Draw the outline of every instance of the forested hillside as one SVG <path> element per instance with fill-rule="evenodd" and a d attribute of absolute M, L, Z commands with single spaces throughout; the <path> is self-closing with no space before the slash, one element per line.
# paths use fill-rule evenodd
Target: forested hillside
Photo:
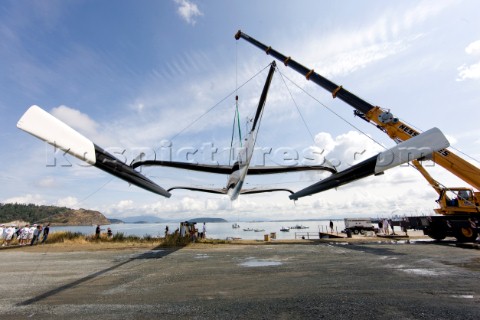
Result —
<path fill-rule="evenodd" d="M 49 222 L 55 225 L 81 225 L 104 224 L 109 224 L 109 220 L 104 215 L 97 211 L 81 209 L 76 210 L 64 207 L 48 206 L 40 206 L 32 204 L 20 204 L 16 203 L 12 204 L 0 204 L 0 222 L 4 223 L 12 221 L 23 221 L 31 223 L 45 223 Z"/>

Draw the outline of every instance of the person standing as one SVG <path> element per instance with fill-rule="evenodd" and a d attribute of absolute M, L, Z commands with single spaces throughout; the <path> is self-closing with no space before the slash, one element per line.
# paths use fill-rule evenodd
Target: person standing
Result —
<path fill-rule="evenodd" d="M 38 242 L 38 239 L 40 235 L 40 228 L 42 228 L 38 225 L 34 228 L 33 233 L 33 234 L 30 244 L 30 246 L 32 246 L 36 243 L 34 242 Z"/>
<path fill-rule="evenodd" d="M 44 244 L 46 241 L 48 237 L 49 231 L 50 223 L 47 223 L 47 224 L 43 230 L 43 238 L 41 243 Z"/>
<path fill-rule="evenodd" d="M 29 223 L 22 228 L 20 230 L 18 238 L 19 240 L 19 244 L 22 245 L 22 246 L 27 244 L 29 235 L 29 229 L 30 231 Z"/>
<path fill-rule="evenodd" d="M 35 244 L 38 244 L 43 230 L 43 226 L 42 225 L 38 225 L 38 236 L 35 242 Z"/>
<path fill-rule="evenodd" d="M 7 227 L 4 238 L 4 244 L 3 242 L 2 246 L 9 246 L 11 241 L 12 241 L 13 237 L 13 236 L 15 233 L 15 228 L 14 226 L 10 226 L 8 229 Z"/>
<path fill-rule="evenodd" d="M 34 234 L 34 233 L 37 229 L 37 224 L 35 224 L 29 228 L 28 231 L 28 239 L 26 243 L 24 244 L 26 245 L 31 244 L 33 240 Z"/>
<path fill-rule="evenodd" d="M 97 225 L 95 232 L 95 238 L 98 239 L 100 238 L 100 232 L 101 230 L 100 225 Z"/>
<path fill-rule="evenodd" d="M 169 229 L 168 224 L 165 228 L 165 239 L 167 237 L 169 232 Z"/>
<path fill-rule="evenodd" d="M 334 225 L 332 220 L 331 219 L 329 224 L 330 226 L 331 233 L 333 233 L 333 229 Z"/>
<path fill-rule="evenodd" d="M 390 220 L 390 226 L 392 230 L 392 235 L 395 235 L 394 224 L 393 225 L 393 220 Z"/>
<path fill-rule="evenodd" d="M 182 222 L 180 224 L 180 236 L 181 238 L 185 237 L 186 233 L 186 229 L 185 224 L 186 223 Z"/>
<path fill-rule="evenodd" d="M 202 238 L 205 239 L 206 237 L 206 225 L 204 221 L 202 231 Z"/>
<path fill-rule="evenodd" d="M 404 235 L 408 237 L 408 230 L 407 232 L 408 228 L 408 222 L 407 218 L 403 218 L 405 219 L 400 223 L 402 223 L 401 225 L 402 231 L 406 234 Z"/>
<path fill-rule="evenodd" d="M 384 233 L 385 235 L 389 235 L 389 223 L 387 219 L 384 219 L 383 223 Z"/>

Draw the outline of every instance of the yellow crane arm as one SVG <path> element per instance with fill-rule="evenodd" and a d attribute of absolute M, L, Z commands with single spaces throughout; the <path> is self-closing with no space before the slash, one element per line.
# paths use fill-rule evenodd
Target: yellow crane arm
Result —
<path fill-rule="evenodd" d="M 443 149 L 433 154 L 432 161 L 441 166 L 450 172 L 469 184 L 476 189 L 480 191 L 480 169 L 447 149 Z M 365 119 L 374 123 L 389 135 L 389 137 L 397 141 L 404 141 L 421 133 L 393 117 L 389 112 L 379 107 L 375 107 L 365 114 Z M 425 174 L 430 175 L 423 169 L 424 172 L 420 171 L 431 185 L 431 175 L 429 179 Z"/>

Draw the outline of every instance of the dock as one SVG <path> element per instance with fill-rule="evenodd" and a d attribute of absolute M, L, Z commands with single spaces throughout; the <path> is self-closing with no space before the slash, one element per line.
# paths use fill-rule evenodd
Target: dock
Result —
<path fill-rule="evenodd" d="M 306 240 L 315 239 L 336 238 L 347 238 L 347 235 L 343 233 L 333 232 L 326 232 L 321 231 L 317 232 L 295 232 L 295 239 L 308 239 Z"/>

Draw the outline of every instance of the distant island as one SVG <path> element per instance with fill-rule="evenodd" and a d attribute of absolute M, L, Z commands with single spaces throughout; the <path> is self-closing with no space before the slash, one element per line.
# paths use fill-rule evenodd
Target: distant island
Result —
<path fill-rule="evenodd" d="M 111 224 L 111 221 L 98 211 L 83 209 L 72 209 L 64 207 L 50 206 L 41 206 L 33 204 L 20 204 L 16 203 L 12 204 L 4 204 L 0 203 L 0 215 L 1 223 L 8 223 L 17 222 L 14 224 L 26 223 L 30 223 L 44 224 L 49 223 L 53 226 L 78 225 L 94 225 L 98 224 L 103 225 Z"/>
<path fill-rule="evenodd" d="M 121 224 L 125 223 L 125 222 L 119 219 L 110 218 L 106 218 L 110 221 L 110 224 Z"/>

